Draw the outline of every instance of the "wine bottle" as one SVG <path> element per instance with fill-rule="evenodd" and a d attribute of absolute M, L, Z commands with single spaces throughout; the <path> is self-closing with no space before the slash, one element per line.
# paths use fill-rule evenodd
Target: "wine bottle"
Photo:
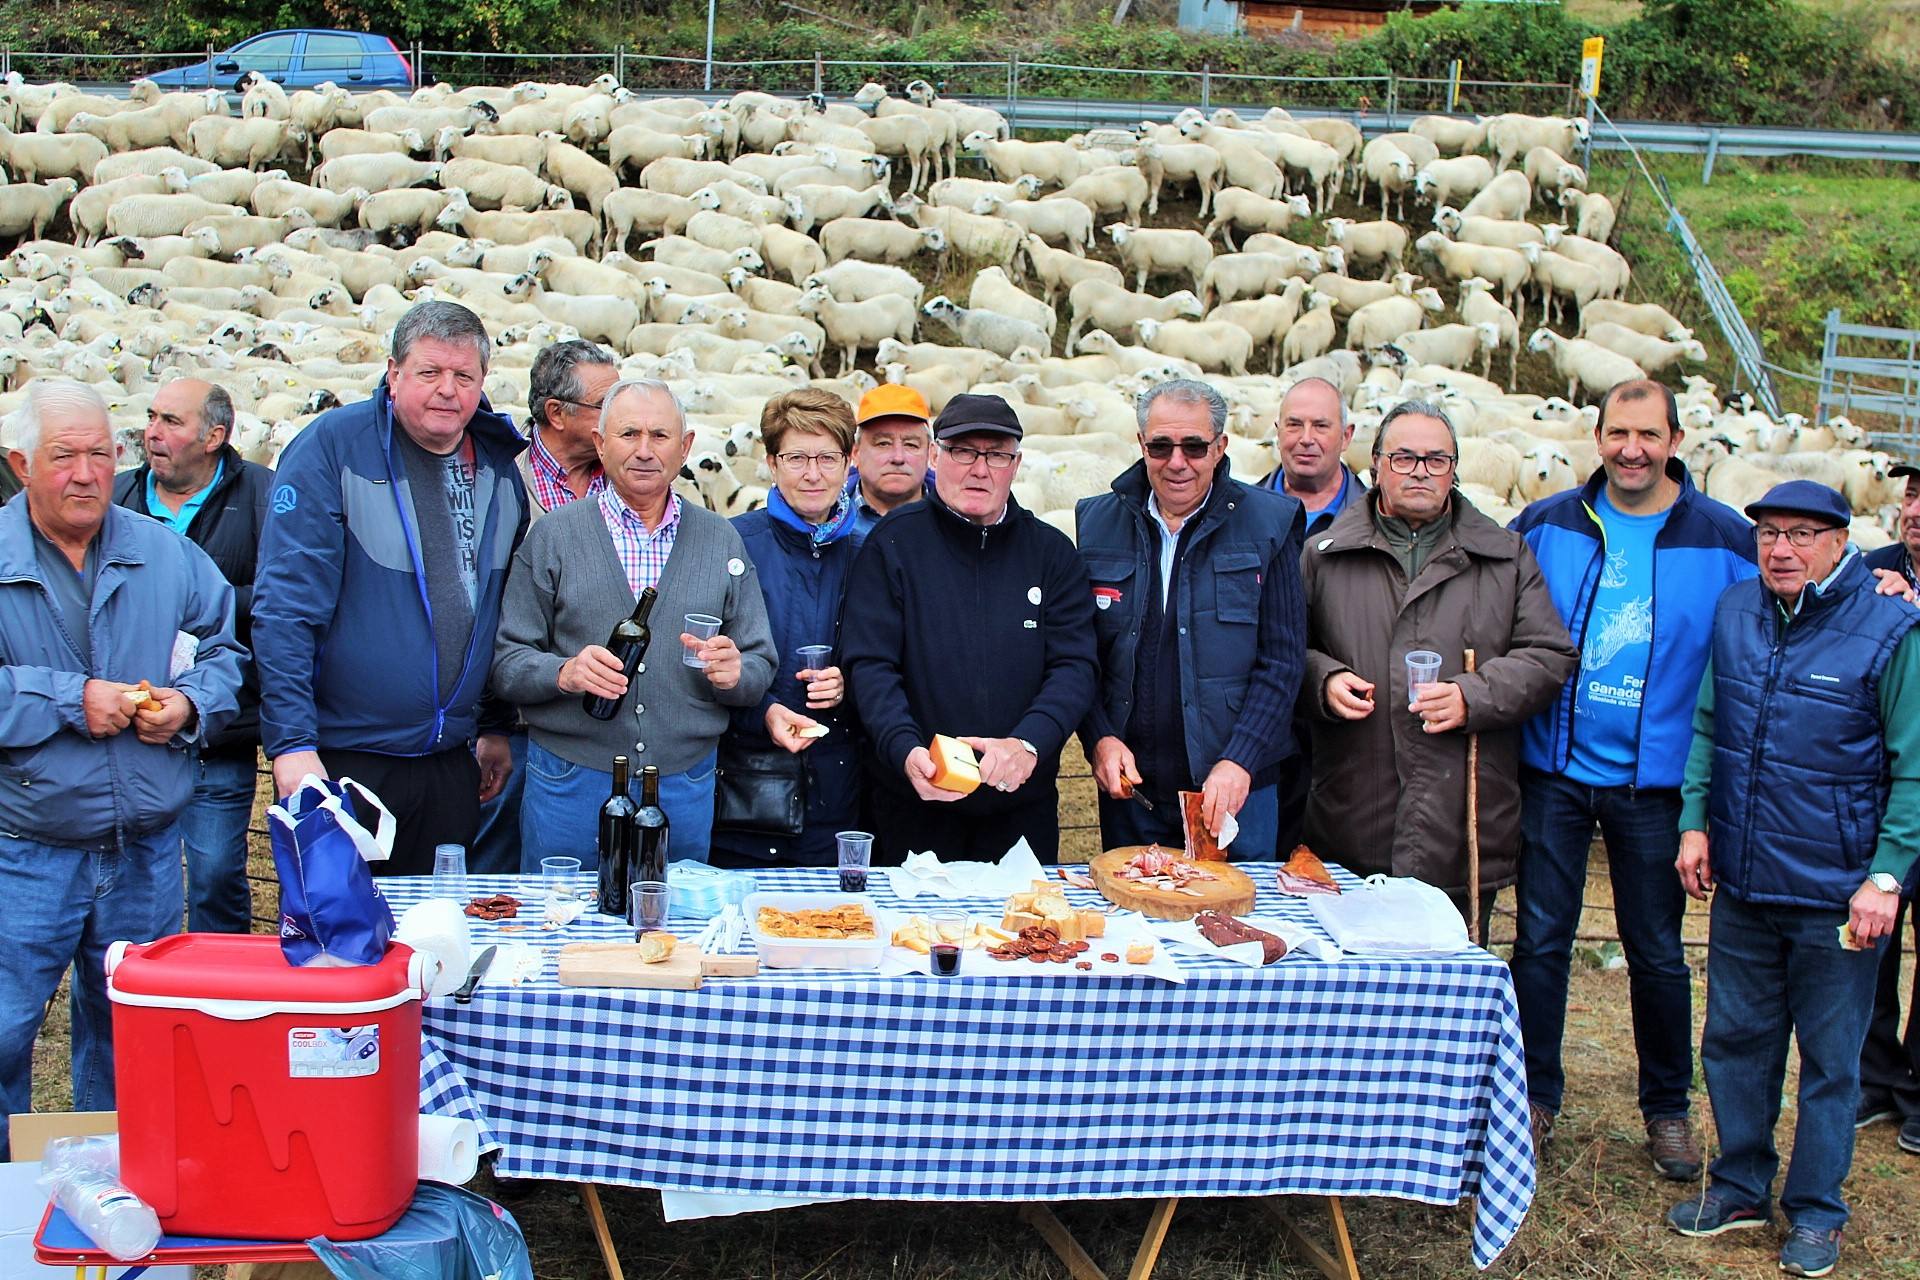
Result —
<path fill-rule="evenodd" d="M 633 613 L 616 624 L 607 643 L 607 648 L 621 664 L 623 672 L 630 684 L 650 645 L 651 636 L 649 617 L 657 596 L 655 588 L 650 586 L 642 590 Z M 589 692 L 583 695 L 583 708 L 589 716 L 600 721 L 612 720 L 625 697 L 609 698 Z"/>
<path fill-rule="evenodd" d="M 629 793 L 629 757 L 614 756 L 611 795 L 600 809 L 597 841 L 598 863 L 598 909 L 600 913 L 625 918 L 628 914 L 630 879 L 634 862 L 637 830 L 635 824 L 636 807 Z"/>
<path fill-rule="evenodd" d="M 659 802 L 659 775 L 657 767 L 648 764 L 641 771 L 641 802 L 633 820 L 637 838 L 635 843 L 636 869 L 633 878 L 635 882 L 666 882 L 668 857 L 669 821 Z"/>

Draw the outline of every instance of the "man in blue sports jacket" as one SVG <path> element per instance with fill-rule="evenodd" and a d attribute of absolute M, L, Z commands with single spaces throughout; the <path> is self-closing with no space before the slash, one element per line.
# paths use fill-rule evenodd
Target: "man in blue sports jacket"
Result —
<path fill-rule="evenodd" d="M 327 412 L 307 427 L 282 454 L 262 540 L 254 596 L 254 641 L 262 691 L 260 723 L 278 794 L 285 796 L 308 774 L 353 776 L 383 798 L 398 818 L 395 849 L 381 874 L 430 873 L 436 843 L 471 844 L 479 826 L 479 805 L 500 791 L 510 770 L 511 709 L 485 695 L 503 591 L 513 553 L 529 522 L 528 499 L 514 459 L 527 444 L 483 396 L 490 341 L 478 316 L 458 304 L 435 301 L 413 306 L 396 325 L 386 377 L 369 400 Z"/>
<path fill-rule="evenodd" d="M 1603 399 L 1595 434 L 1602 466 L 1584 485 L 1533 503 L 1514 522 L 1539 560 L 1546 582 L 1582 658 L 1580 670 L 1549 709 L 1527 724 L 1522 743 L 1522 851 L 1517 889 L 1517 935 L 1512 961 L 1537 1135 L 1545 1137 L 1561 1107 L 1565 1081 L 1561 1055 L 1572 945 L 1581 912 L 1589 849 L 1596 823 L 1606 842 L 1618 926 L 1628 964 L 1641 1108 L 1655 1167 L 1668 1179 L 1697 1178 L 1702 1160 L 1688 1121 L 1692 1058 L 1691 980 L 1680 938 L 1685 897 L 1670 870 L 1678 850 L 1681 785 L 1716 600 L 1728 585 L 1756 576 L 1752 530 L 1738 513 L 1698 491 L 1677 456 L 1683 434 L 1672 392 L 1655 381 L 1619 383 Z"/>

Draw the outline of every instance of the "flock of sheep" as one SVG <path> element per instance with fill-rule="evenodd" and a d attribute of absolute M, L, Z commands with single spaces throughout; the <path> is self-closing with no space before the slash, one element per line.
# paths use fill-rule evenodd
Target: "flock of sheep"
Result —
<path fill-rule="evenodd" d="M 900 98 L 870 83 L 845 103 L 744 92 L 719 100 L 635 97 L 607 75 L 592 82 L 349 94 L 333 85 L 293 93 L 251 76 L 236 117 L 222 92 L 165 93 L 141 81 L 124 101 L 9 76 L 0 88 L 0 236 L 16 245 L 0 265 L 0 412 L 32 375 L 59 373 L 99 384 L 133 448 L 151 390 L 175 372 L 221 381 L 241 411 L 235 445 L 267 464 L 318 411 L 365 396 L 380 376 L 391 325 L 414 300 L 452 298 L 479 312 L 497 339 L 486 389 L 495 407 L 524 419 L 531 360 L 546 343 L 577 334 L 620 352 L 626 376 L 664 376 L 682 392 L 697 439 L 681 481 L 687 494 L 728 515 L 764 501 L 767 478 L 753 428 L 766 398 L 810 381 L 855 400 L 878 376 L 919 388 L 936 409 L 964 389 L 1005 395 L 1028 430 L 1019 499 L 1071 534 L 1073 501 L 1101 489 L 1137 454 L 1132 398 L 1159 378 L 1209 376 L 1231 404 L 1229 454 L 1239 475 L 1271 472 L 1278 399 L 1301 376 L 1323 376 L 1345 391 L 1357 429 L 1348 462 L 1364 472 L 1375 424 L 1392 402 L 1415 395 L 1445 403 L 1462 432 L 1461 484 L 1497 520 L 1592 473 L 1592 401 L 1618 380 L 1643 375 L 1680 377 L 1688 463 L 1708 492 L 1738 506 L 1786 474 L 1821 479 L 1848 494 L 1862 545 L 1884 543 L 1889 461 L 1849 422 L 1774 421 L 1683 370 L 1706 351 L 1662 306 L 1626 301 L 1632 269 L 1611 241 L 1615 209 L 1569 158 L 1586 139 L 1583 120 L 1512 115 L 1471 122 L 1437 115 L 1368 142 L 1349 121 L 1217 111 L 1050 141 L 1015 139 L 997 111 L 942 98 L 919 80 Z M 1515 390 L 1520 346 L 1549 358 L 1566 394 L 1548 398 Z M 1198 200 L 1195 218 L 1160 218 L 1162 196 L 1178 189 Z M 1345 199 L 1360 218 L 1324 216 Z"/>

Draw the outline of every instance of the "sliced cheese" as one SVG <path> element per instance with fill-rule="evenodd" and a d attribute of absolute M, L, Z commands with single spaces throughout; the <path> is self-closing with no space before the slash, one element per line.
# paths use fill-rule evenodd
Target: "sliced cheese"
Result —
<path fill-rule="evenodd" d="M 962 741 L 947 735 L 936 735 L 929 748 L 935 771 L 930 784 L 939 789 L 965 794 L 971 793 L 981 785 L 978 761 L 972 748 Z"/>

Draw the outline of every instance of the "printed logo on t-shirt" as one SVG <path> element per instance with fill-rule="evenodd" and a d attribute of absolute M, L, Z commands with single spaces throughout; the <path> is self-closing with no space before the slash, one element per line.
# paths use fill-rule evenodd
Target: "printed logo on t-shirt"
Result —
<path fill-rule="evenodd" d="M 1583 663 L 1588 701 L 1630 708 L 1640 707 L 1644 685 L 1644 658 L 1639 670 L 1610 682 L 1604 673 L 1622 651 L 1633 646 L 1650 645 L 1653 637 L 1653 619 L 1650 596 L 1625 601 L 1615 609 L 1596 609 L 1586 642 Z"/>

